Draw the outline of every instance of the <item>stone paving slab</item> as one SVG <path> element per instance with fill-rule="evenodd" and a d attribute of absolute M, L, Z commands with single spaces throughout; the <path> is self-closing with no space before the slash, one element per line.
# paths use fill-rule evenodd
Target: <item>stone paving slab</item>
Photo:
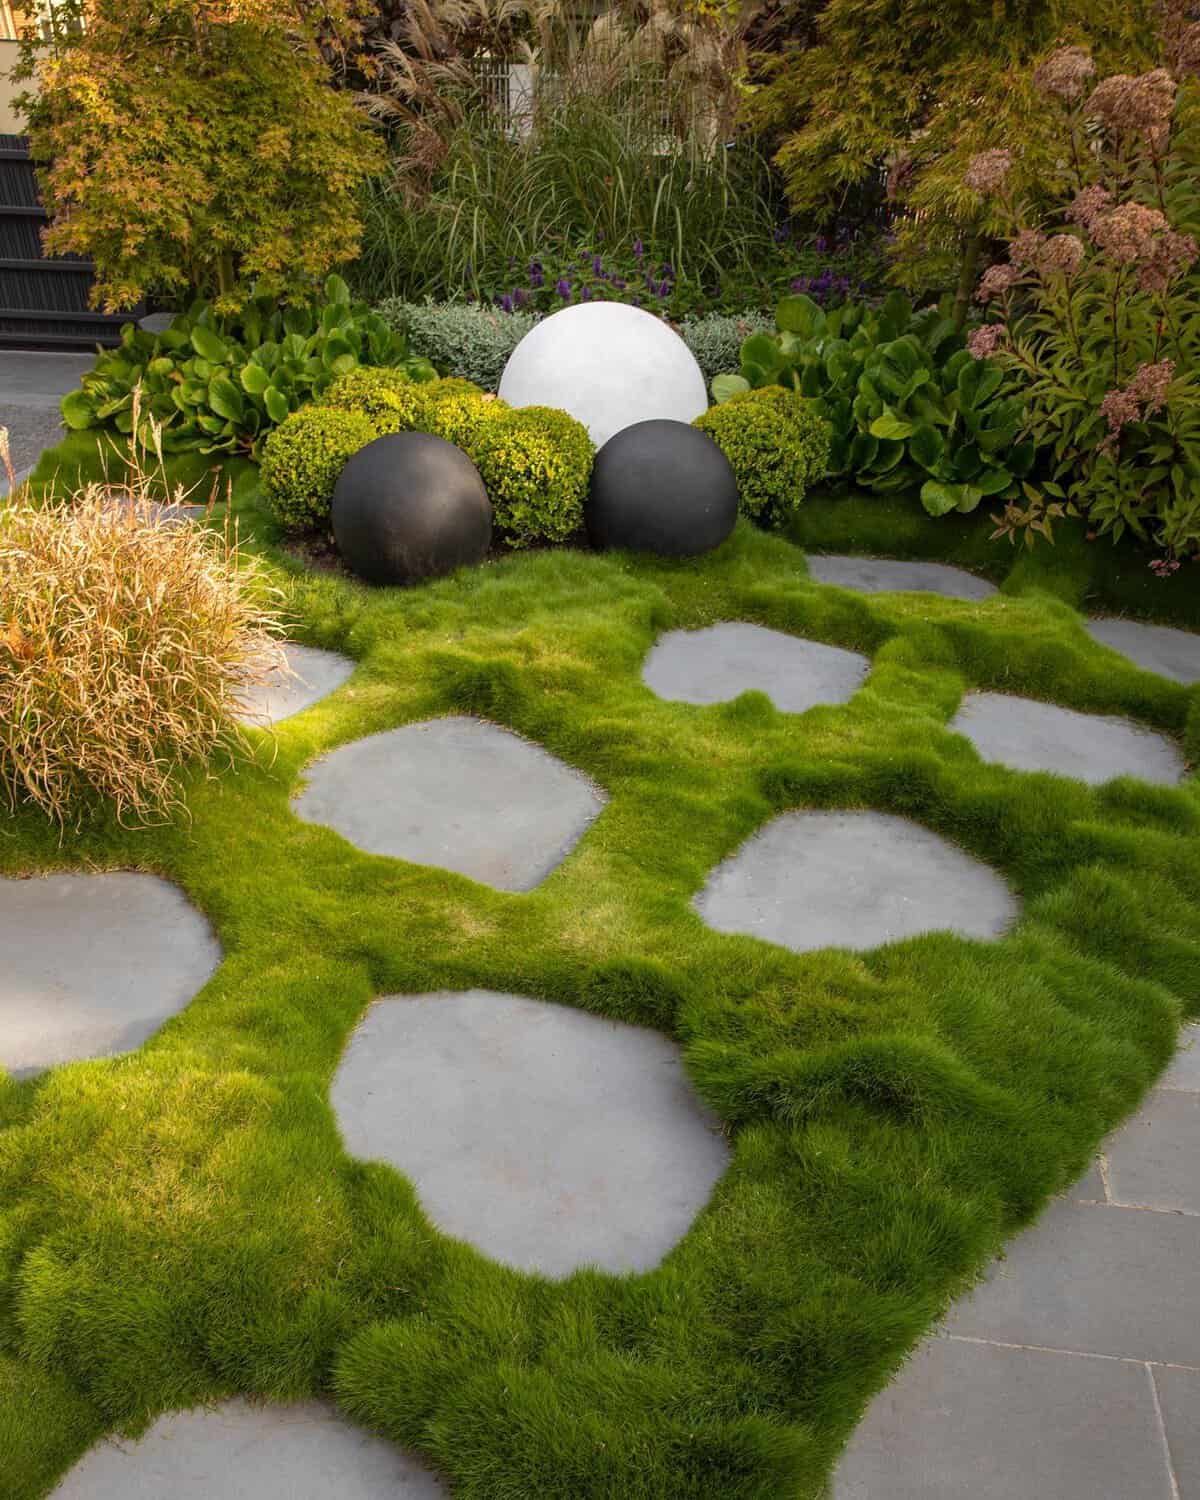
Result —
<path fill-rule="evenodd" d="M 951 1333 L 1009 1343 L 1200 1367 L 1200 1218 L 1102 1205 L 1088 1205 L 1061 1199 L 1052 1203 L 1038 1223 L 1014 1240 L 985 1283 L 956 1306 L 946 1326 Z"/>
<path fill-rule="evenodd" d="M 7 412 L 14 407 L 36 407 L 57 411 L 62 398 L 80 384 L 82 377 L 95 363 L 95 354 L 0 350 L 0 412 Z"/>
<path fill-rule="evenodd" d="M 241 723 L 260 727 L 276 723 L 295 715 L 333 692 L 349 678 L 355 669 L 356 662 L 337 653 L 288 641 L 283 648 L 286 666 L 272 672 L 268 680 L 254 686 L 243 694 L 244 711 L 237 716 Z"/>
<path fill-rule="evenodd" d="M 869 811 L 840 812 L 792 812 L 776 817 L 713 871 L 694 905 L 707 924 L 720 932 L 748 934 L 802 952 L 831 946 L 863 950 L 933 930 L 949 930 L 984 940 L 1000 935 L 1017 917 L 1017 904 L 999 874 L 922 826 L 902 818 Z"/>
<path fill-rule="evenodd" d="M 540 883 L 568 854 L 601 811 L 606 799 L 585 777 L 538 746 L 498 726 L 473 718 L 456 716 L 408 725 L 347 744 L 308 768 L 308 785 L 293 801 L 294 810 L 303 820 L 328 825 L 364 851 L 448 869 L 506 891 L 528 891 Z"/>
<path fill-rule="evenodd" d="M 1088 1171 L 1070 1189 L 1069 1196 L 1077 1202 L 1107 1202 L 1107 1187 L 1098 1161 L 1093 1161 Z"/>
<path fill-rule="evenodd" d="M 730 1157 L 717 1123 L 687 1081 L 678 1048 L 659 1033 L 525 997 L 473 990 L 387 998 L 373 1004 L 349 1044 L 333 1083 L 332 1102 L 350 1154 L 389 1162 L 412 1180 L 424 1209 L 439 1227 L 507 1264 L 556 1278 L 589 1264 L 616 1273 L 650 1270 L 678 1242 L 705 1204 Z"/>
<path fill-rule="evenodd" d="M 799 713 L 821 704 L 840 704 L 851 698 L 864 681 L 871 663 L 864 655 L 744 622 L 726 622 L 699 631 L 669 631 L 656 642 L 643 667 L 643 680 L 660 698 L 706 706 L 731 700 L 752 689 L 766 694 L 780 711 Z"/>
<path fill-rule="evenodd" d="M 20 1077 L 72 1060 L 116 1054 L 134 1049 L 189 1002 L 221 962 L 221 949 L 207 921 L 176 886 L 155 876 L 130 871 L 0 880 L 0 1066 Z"/>
<path fill-rule="evenodd" d="M 1194 1023 L 1185 1027 L 1181 1035 L 1179 1048 L 1174 1058 L 1160 1080 L 1159 1087 L 1164 1088 L 1200 1092 L 1200 1023 Z"/>
<path fill-rule="evenodd" d="M 1117 651 L 1145 669 L 1184 684 L 1190 684 L 1200 681 L 1200 634 L 1175 628 L 1115 617 L 1101 617 L 1085 622 L 1087 631 L 1096 641 Z"/>
<path fill-rule="evenodd" d="M 1164 736 L 1120 717 L 1086 714 L 1044 702 L 1005 694 L 981 692 L 967 694 L 949 729 L 970 739 L 983 759 L 1026 772 L 1053 772 L 1097 785 L 1119 776 L 1134 776 L 1156 784 L 1177 785 L 1185 771 L 1185 763 L 1176 745 Z"/>
<path fill-rule="evenodd" d="M 331 1408 L 317 1402 L 261 1406 L 234 1399 L 219 1406 L 170 1414 L 157 1420 L 139 1441 L 107 1440 L 90 1449 L 54 1491 L 50 1500 L 333 1500 L 445 1500 L 450 1493 L 430 1471 L 381 1438 L 344 1422 Z"/>
<path fill-rule="evenodd" d="M 1166 1435 L 1170 1458 L 1178 1488 L 1179 1500 L 1200 1500 L 1200 1371 L 1155 1366 L 1152 1371 Z"/>
<path fill-rule="evenodd" d="M 1106 1152 L 1110 1200 L 1115 1204 L 1200 1215 L 1200 1094 L 1158 1089 L 1151 1094 L 1140 1111 L 1114 1138 Z"/>
<path fill-rule="evenodd" d="M 991 598 L 999 591 L 989 582 L 965 570 L 940 563 L 854 555 L 808 554 L 807 560 L 810 576 L 822 583 L 869 593 L 894 592 L 918 592 L 977 602 Z"/>
<path fill-rule="evenodd" d="M 1149 1372 L 1140 1364 L 933 1338 L 923 1344 L 893 1384 L 877 1398 L 852 1440 L 835 1480 L 833 1500 L 1174 1500 Z"/>

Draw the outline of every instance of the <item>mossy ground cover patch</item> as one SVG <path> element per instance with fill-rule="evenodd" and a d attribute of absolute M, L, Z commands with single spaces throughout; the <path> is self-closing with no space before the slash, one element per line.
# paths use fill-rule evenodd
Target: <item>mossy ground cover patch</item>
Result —
<path fill-rule="evenodd" d="M 345 1413 L 423 1455 L 461 1500 L 771 1500 L 816 1495 L 854 1421 L 915 1340 L 1016 1228 L 1073 1177 L 1164 1065 L 1200 989 L 1200 805 L 1195 782 L 1162 788 L 1126 778 L 1098 787 L 988 765 L 946 727 L 969 689 L 1016 692 L 1090 712 L 1125 715 L 1179 739 L 1190 762 L 1200 753 L 1198 692 L 1126 664 L 1087 636 L 1082 608 L 1200 621 L 1195 589 L 1147 578 L 1067 532 L 1055 549 L 1014 555 L 984 541 L 988 526 L 927 523 L 904 500 L 813 501 L 798 533 L 828 550 L 927 555 L 981 569 L 1003 586 L 987 603 L 853 593 L 808 582 L 800 548 L 743 524 L 716 554 L 678 564 L 560 550 L 518 556 L 412 591 L 371 592 L 338 577 L 305 575 L 258 530 L 289 594 L 299 637 L 360 663 L 344 688 L 276 729 L 235 773 L 192 778 L 188 819 L 141 833 L 100 825 L 62 841 L 32 813 L 6 820 L 0 874 L 93 865 L 152 869 L 178 882 L 215 926 L 226 960 L 198 997 L 137 1053 L 0 1084 L 0 1451 L 12 1500 L 35 1500 L 95 1437 L 205 1398 L 334 1396 Z M 509 1270 L 438 1234 L 397 1172 L 346 1157 L 328 1094 L 343 1046 L 373 996 L 469 987 L 518 993 L 657 1028 L 678 1041 L 694 1084 L 728 1129 L 733 1159 L 708 1208 L 657 1270 L 625 1279 L 585 1271 L 555 1283 Z M 527 737 L 586 774 L 610 797 L 603 816 L 537 890 L 507 895 L 451 873 L 368 855 L 289 810 L 306 763 L 361 736 L 447 713 L 480 715 Z M 866 807 L 914 820 L 998 869 L 1023 905 L 1013 931 L 987 944 L 938 932 L 865 953 L 790 951 L 708 930 L 690 904 L 711 870 L 778 812 Z M 872 672 L 850 702 L 790 716 L 756 692 L 709 708 L 663 701 L 641 682 L 641 663 L 660 633 L 741 619 L 870 655 Z M 246 530 L 258 527 L 247 486 L 234 496 Z"/>

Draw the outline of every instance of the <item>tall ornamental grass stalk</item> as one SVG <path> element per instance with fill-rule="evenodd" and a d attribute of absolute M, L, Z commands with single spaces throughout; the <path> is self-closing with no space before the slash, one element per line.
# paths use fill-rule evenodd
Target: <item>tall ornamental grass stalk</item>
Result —
<path fill-rule="evenodd" d="M 61 825 L 82 823 L 90 812 L 105 807 L 124 823 L 162 821 L 182 805 L 179 777 L 186 764 L 243 744 L 235 719 L 248 688 L 282 665 L 276 592 L 268 587 L 256 561 L 240 553 L 235 535 L 187 523 L 151 500 L 152 478 L 135 452 L 129 480 L 121 487 L 90 483 L 68 498 L 40 506 L 19 495 L 0 505 L 0 795 L 12 810 L 30 801 Z"/>

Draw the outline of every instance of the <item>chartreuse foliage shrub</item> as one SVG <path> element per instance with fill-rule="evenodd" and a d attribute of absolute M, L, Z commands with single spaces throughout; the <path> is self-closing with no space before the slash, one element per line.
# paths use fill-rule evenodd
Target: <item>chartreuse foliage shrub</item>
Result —
<path fill-rule="evenodd" d="M 334 488 L 347 460 L 381 434 L 375 423 L 364 412 L 313 404 L 291 415 L 271 435 L 265 447 L 260 473 L 263 492 L 277 521 L 288 530 L 314 529 L 328 522 Z"/>
<path fill-rule="evenodd" d="M 1022 399 L 1002 391 L 1002 372 L 993 362 L 973 359 L 952 319 L 932 307 L 914 315 L 910 301 L 896 291 L 878 308 L 852 302 L 827 312 L 803 294 L 779 303 L 776 334 L 754 334 L 741 345 L 741 371 L 717 377 L 712 388 L 717 401 L 763 385 L 783 384 L 818 402 L 832 429 L 828 474 L 832 479 L 880 493 L 918 488 L 923 507 L 932 515 L 974 511 L 984 498 L 1006 500 L 1016 496 L 1035 459 L 1034 443 L 1023 436 L 1025 409 Z"/>
<path fill-rule="evenodd" d="M 514 410 L 462 378 L 413 383 L 399 370 L 357 369 L 343 377 L 328 391 L 325 402 L 295 414 L 267 440 L 261 472 L 264 493 L 277 520 L 287 528 L 309 528 L 327 524 L 334 487 L 347 458 L 378 436 L 405 431 L 428 431 L 462 447 L 479 469 L 493 507 L 494 526 L 513 547 L 564 540 L 580 528 L 595 449 L 584 427 L 564 412 L 537 407 Z"/>
<path fill-rule="evenodd" d="M 581 527 L 595 449 L 586 428 L 568 413 L 545 407 L 533 406 L 484 414 L 470 437 L 469 454 L 478 467 L 493 507 L 494 523 L 516 547 L 536 541 L 564 541 Z"/>
<path fill-rule="evenodd" d="M 1200 691 L 1146 674 L 1088 637 L 1083 611 L 1177 607 L 1200 626 L 1200 601 L 1190 578 L 1154 579 L 1138 555 L 1090 544 L 1068 524 L 1053 549 L 989 549 L 984 516 L 932 520 L 900 495 L 813 499 L 796 514 L 814 546 L 845 543 L 851 517 L 863 542 L 1013 566 L 1000 597 L 978 604 L 914 595 L 855 595 L 809 582 L 796 545 L 743 523 L 716 554 L 679 562 L 565 549 L 528 551 L 412 590 L 371 590 L 336 575 L 301 574 L 249 508 L 241 514 L 246 542 L 264 557 L 303 639 L 356 657 L 356 684 L 276 727 L 273 750 L 227 777 L 189 776 L 187 820 L 137 833 L 106 822 L 64 839 L 32 808 L 5 821 L 0 876 L 94 866 L 159 869 L 210 916 L 227 958 L 199 998 L 132 1055 L 62 1067 L 41 1080 L 0 1080 L 0 1430 L 5 1500 L 40 1500 L 90 1441 L 230 1392 L 264 1400 L 322 1397 L 442 1470 L 455 1500 L 760 1500 L 817 1495 L 857 1416 L 956 1294 L 1079 1172 L 1160 1071 L 1200 990 L 1200 790 L 1120 780 L 1102 787 L 990 765 L 946 727 L 966 691 L 1000 689 L 1132 718 L 1179 738 L 1191 761 L 1200 758 Z M 681 1045 L 689 1075 L 728 1133 L 733 1158 L 709 1205 L 661 1266 L 630 1278 L 583 1271 L 559 1282 L 516 1273 L 439 1232 L 399 1172 L 346 1157 L 327 1092 L 343 1048 L 373 997 L 473 987 L 509 991 L 659 1028 Z M 291 813 L 291 797 L 313 758 L 376 731 L 454 712 L 484 714 L 591 775 L 610 795 L 603 815 L 542 887 L 516 896 L 431 868 L 375 857 Z M 706 928 L 691 905 L 708 872 L 779 811 L 868 807 L 915 820 L 996 867 L 1021 895 L 1022 920 L 990 944 L 936 932 L 870 952 L 801 953 Z M 844 705 L 787 715 L 756 697 L 700 708 L 649 693 L 640 668 L 659 633 L 738 618 L 871 654 L 870 686 Z"/>
<path fill-rule="evenodd" d="M 699 417 L 694 424 L 712 437 L 729 461 L 737 481 L 740 509 L 751 518 L 780 525 L 801 505 L 808 487 L 823 477 L 829 464 L 830 427 L 817 404 L 782 386 L 767 386 L 758 390 L 741 392 Z"/>
<path fill-rule="evenodd" d="M 411 382 L 434 378 L 436 372 L 426 360 L 408 355 L 405 339 L 362 303 L 351 301 L 345 282 L 333 275 L 325 283 L 324 303 L 284 307 L 265 295 L 252 300 L 235 316 L 221 319 L 210 304 L 199 301 L 158 335 L 127 324 L 117 349 L 100 353 L 94 366 L 61 402 L 67 427 L 132 433 L 135 392 L 143 424 L 158 427 L 164 452 L 245 453 L 258 458 L 264 437 L 293 411 L 324 394 L 329 386 L 360 365 L 393 367 Z"/>

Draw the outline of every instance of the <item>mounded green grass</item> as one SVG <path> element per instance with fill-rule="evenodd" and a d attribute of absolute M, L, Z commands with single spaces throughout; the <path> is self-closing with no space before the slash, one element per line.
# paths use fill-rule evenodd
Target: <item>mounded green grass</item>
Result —
<path fill-rule="evenodd" d="M 0 840 L 0 874 L 78 866 L 152 868 L 177 881 L 214 922 L 227 958 L 191 1006 L 134 1055 L 68 1066 L 22 1086 L 0 1080 L 0 1460 L 11 1500 L 34 1500 L 105 1429 L 136 1430 L 163 1410 L 235 1392 L 277 1399 L 329 1392 L 348 1415 L 427 1455 L 460 1500 L 773 1500 L 817 1495 L 858 1415 L 933 1319 L 1013 1232 L 1074 1177 L 1163 1066 L 1200 983 L 1200 794 L 1122 780 L 1100 788 L 988 766 L 945 725 L 970 686 L 1024 692 L 1082 709 L 1127 713 L 1200 751 L 1200 694 L 1144 673 L 1090 641 L 1074 606 L 1093 593 L 1117 605 L 1134 583 L 1082 540 L 1019 557 L 1000 597 L 979 605 L 914 596 L 866 597 L 808 583 L 800 549 L 743 525 L 718 553 L 684 564 L 562 550 L 516 557 L 411 591 L 372 591 L 277 560 L 303 640 L 349 652 L 361 665 L 345 689 L 266 736 L 253 762 L 189 785 L 190 820 L 139 833 L 101 825 L 63 841 L 32 814 L 9 821 Z M 433 1230 L 401 1175 L 344 1156 L 328 1102 L 329 1082 L 350 1031 L 373 995 L 470 986 L 510 990 L 659 1028 L 679 1040 L 696 1086 L 728 1125 L 734 1162 L 689 1234 L 655 1273 L 621 1279 L 587 1272 L 558 1284 L 511 1272 Z M 571 857 L 532 894 L 505 895 L 447 872 L 369 856 L 289 813 L 289 798 L 314 755 L 376 730 L 450 711 L 481 714 L 534 739 L 602 784 L 611 801 Z M 863 805 L 914 817 L 1003 871 L 1025 903 L 1013 934 L 991 945 L 935 934 L 864 954 L 790 952 L 706 929 L 689 905 L 710 869 L 778 810 Z M 873 672 L 852 703 L 790 717 L 755 692 L 711 709 L 662 703 L 639 680 L 640 663 L 661 630 L 743 618 L 870 653 Z M 1002 572 L 1011 560 L 976 523 L 927 523 L 903 502 L 813 501 L 798 525 L 807 545 L 942 555 Z M 1174 579 L 1148 595 L 1170 609 Z"/>

